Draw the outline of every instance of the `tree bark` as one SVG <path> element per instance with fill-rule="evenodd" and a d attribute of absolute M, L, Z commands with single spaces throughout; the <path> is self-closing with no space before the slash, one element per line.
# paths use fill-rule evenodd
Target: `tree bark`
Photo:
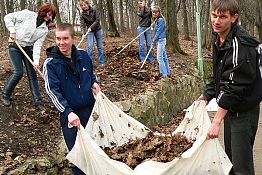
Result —
<path fill-rule="evenodd" d="M 112 0 L 107 0 L 108 17 L 109 27 L 108 35 L 112 37 L 120 37 L 120 35 L 117 29 L 116 24 L 114 19 L 113 6 Z"/>
<path fill-rule="evenodd" d="M 14 5 L 13 0 L 6 0 L 6 6 L 7 14 L 10 13 L 14 12 Z"/>
<path fill-rule="evenodd" d="M 187 11 L 186 4 L 186 0 L 182 0 L 182 7 L 183 21 L 184 35 L 184 39 L 187 40 L 191 40 L 189 34 L 188 20 Z"/>
<path fill-rule="evenodd" d="M 37 9 L 40 8 L 43 3 L 42 0 L 37 0 Z"/>
<path fill-rule="evenodd" d="M 204 21 L 204 23 L 203 27 L 204 25 L 203 32 L 202 47 L 207 48 L 208 46 L 208 40 L 207 42 L 208 38 L 209 27 L 210 11 L 210 0 L 207 0 L 206 3 L 206 8 L 203 10 L 205 11 L 204 14 L 205 14 L 204 17 L 205 15 Z"/>
<path fill-rule="evenodd" d="M 1 1 L 0 4 L 1 18 L 1 26 L 0 31 L 3 31 L 5 34 L 7 31 L 4 20 L 4 16 L 6 15 L 5 10 L 6 12 L 5 7 L 4 1 Z"/>
<path fill-rule="evenodd" d="M 53 0 L 53 3 L 56 8 L 57 8 L 56 21 L 59 25 L 62 21 L 61 20 L 60 12 L 59 11 L 59 7 L 57 1 L 58 0 Z"/>
<path fill-rule="evenodd" d="M 179 36 L 178 38 L 179 32 L 177 24 L 177 8 L 176 0 L 172 0 L 172 1 L 167 0 L 166 2 L 167 16 L 166 20 L 167 24 L 167 30 L 168 28 L 167 35 L 167 46 L 172 49 L 170 50 L 174 53 L 178 53 L 185 54 L 182 50 L 179 43 Z"/>
<path fill-rule="evenodd" d="M 129 31 L 130 27 L 130 22 L 129 18 L 130 20 L 128 10 L 128 4 L 127 0 L 125 2 L 125 13 L 126 19 L 125 17 L 126 21 L 126 27 Z"/>
<path fill-rule="evenodd" d="M 21 10 L 25 9 L 26 7 L 26 0 L 20 0 L 20 6 Z"/>
<path fill-rule="evenodd" d="M 124 29 L 125 31 L 124 26 L 124 16 L 123 18 L 124 14 L 123 16 L 124 11 L 123 8 L 123 0 L 120 0 L 119 4 L 120 12 L 120 29 L 123 33 Z"/>

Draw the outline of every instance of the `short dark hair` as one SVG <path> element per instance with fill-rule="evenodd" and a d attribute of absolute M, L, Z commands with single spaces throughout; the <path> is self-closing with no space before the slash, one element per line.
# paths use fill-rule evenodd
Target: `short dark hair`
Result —
<path fill-rule="evenodd" d="M 71 36 L 75 36 L 75 31 L 73 25 L 69 23 L 62 23 L 58 24 L 58 25 L 56 29 L 56 31 L 64 31 L 68 30 L 70 32 Z"/>
<path fill-rule="evenodd" d="M 57 11 L 56 7 L 52 4 L 47 2 L 48 3 L 44 3 L 38 10 L 38 14 L 43 20 L 45 16 L 46 18 L 47 13 L 51 12 L 52 14 L 52 19 L 53 21 L 56 15 Z"/>
<path fill-rule="evenodd" d="M 211 8 L 212 11 L 218 10 L 218 12 L 224 12 L 229 11 L 230 15 L 233 16 L 240 13 L 238 2 L 235 0 L 213 0 Z"/>

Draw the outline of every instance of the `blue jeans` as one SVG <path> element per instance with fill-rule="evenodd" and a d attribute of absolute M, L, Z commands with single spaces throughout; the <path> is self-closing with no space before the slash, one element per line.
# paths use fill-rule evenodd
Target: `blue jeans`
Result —
<path fill-rule="evenodd" d="M 103 33 L 101 28 L 99 31 L 93 32 L 89 32 L 87 35 L 87 51 L 90 58 L 92 59 L 93 54 L 94 38 L 94 37 L 96 38 L 96 42 L 98 51 L 98 56 L 99 64 L 104 64 L 104 59 L 103 48 L 102 39 L 102 35 Z"/>
<path fill-rule="evenodd" d="M 6 83 L 2 94 L 4 99 L 10 99 L 11 96 L 16 86 L 23 76 L 23 62 L 25 66 L 29 82 L 29 86 L 33 97 L 33 102 L 37 105 L 41 103 L 42 103 L 42 99 L 40 93 L 38 84 L 36 72 L 31 64 L 20 50 L 14 43 L 10 43 L 8 47 L 8 51 L 7 51 L 13 71 L 13 73 L 9 78 Z M 31 59 L 32 60 L 33 49 L 32 45 L 27 47 L 22 47 Z"/>
<path fill-rule="evenodd" d="M 140 35 L 143 32 L 148 28 L 146 27 L 142 27 L 138 26 L 137 28 L 137 32 L 139 36 L 139 53 L 140 61 L 142 62 L 144 61 L 147 54 L 150 49 L 151 43 L 152 31 L 151 29 L 147 30 L 144 34 Z M 153 62 L 154 58 L 153 60 L 153 55 L 151 51 L 150 52 L 148 58 L 148 59 L 150 63 Z M 145 50 L 144 39 L 146 42 L 147 51 L 145 54 Z"/>
<path fill-rule="evenodd" d="M 157 60 L 159 64 L 160 74 L 164 77 L 165 77 L 170 74 L 169 63 L 168 65 L 168 60 L 165 48 L 166 44 L 166 38 L 161 38 L 163 39 L 159 39 L 157 43 Z"/>

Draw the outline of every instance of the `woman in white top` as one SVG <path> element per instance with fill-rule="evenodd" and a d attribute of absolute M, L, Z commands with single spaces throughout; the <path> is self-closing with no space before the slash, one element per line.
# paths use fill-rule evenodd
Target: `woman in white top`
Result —
<path fill-rule="evenodd" d="M 6 15 L 4 19 L 6 26 L 10 33 L 8 49 L 7 51 L 13 71 L 12 75 L 8 79 L 4 87 L 1 98 L 2 103 L 6 106 L 10 106 L 10 98 L 16 86 L 22 77 L 23 75 L 23 63 L 25 65 L 29 81 L 29 85 L 33 98 L 34 103 L 38 108 L 41 112 L 45 110 L 43 106 L 42 99 L 40 93 L 35 69 L 39 69 L 39 65 L 40 51 L 44 40 L 48 32 L 48 23 L 54 19 L 56 15 L 56 10 L 55 6 L 49 3 L 44 3 L 39 9 L 37 13 L 25 9 L 21 11 L 11 13 Z M 30 63 L 23 54 L 15 43 L 16 40 L 19 43 L 32 60 L 34 65 L 30 64 Z"/>

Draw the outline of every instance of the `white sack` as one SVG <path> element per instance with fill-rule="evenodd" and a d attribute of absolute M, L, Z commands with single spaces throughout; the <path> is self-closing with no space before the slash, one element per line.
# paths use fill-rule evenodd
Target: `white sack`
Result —
<path fill-rule="evenodd" d="M 150 129 L 144 125 L 133 118 L 129 116 L 120 109 L 113 103 L 100 91 L 95 97 L 96 98 L 96 102 L 93 109 L 92 113 L 86 127 L 86 130 L 99 146 L 106 147 L 119 146 L 125 143 L 129 142 L 129 140 L 134 140 L 138 138 L 143 138 L 149 133 Z"/>
<path fill-rule="evenodd" d="M 163 163 L 152 161 L 146 161 L 137 166 L 134 170 L 130 169 L 127 165 L 109 158 L 97 144 L 92 139 L 86 131 L 82 127 L 79 132 L 74 147 L 67 156 L 66 158 L 82 170 L 88 175 L 161 175 L 201 175 L 205 174 L 216 175 L 228 175 L 232 165 L 217 139 L 206 140 L 206 134 L 207 130 L 210 125 L 210 120 L 205 109 L 205 105 L 204 102 L 195 102 L 189 107 L 185 118 L 173 134 L 182 134 L 189 138 L 196 138 L 196 140 L 191 148 L 182 154 L 181 158 L 175 158 L 172 162 Z M 194 128 L 198 127 L 197 131 L 190 127 Z"/>

